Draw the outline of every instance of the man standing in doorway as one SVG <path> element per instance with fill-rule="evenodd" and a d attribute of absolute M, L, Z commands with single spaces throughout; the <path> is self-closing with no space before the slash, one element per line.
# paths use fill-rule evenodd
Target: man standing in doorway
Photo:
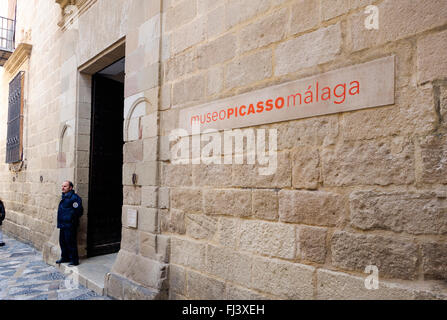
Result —
<path fill-rule="evenodd" d="M 65 181 L 62 185 L 62 197 L 58 209 L 57 226 L 60 230 L 59 241 L 61 249 L 61 258 L 55 262 L 58 264 L 70 261 L 69 266 L 76 266 L 79 264 L 79 260 L 77 246 L 77 228 L 79 224 L 79 218 L 83 215 L 82 199 L 73 191 L 73 183 L 70 181 Z"/>

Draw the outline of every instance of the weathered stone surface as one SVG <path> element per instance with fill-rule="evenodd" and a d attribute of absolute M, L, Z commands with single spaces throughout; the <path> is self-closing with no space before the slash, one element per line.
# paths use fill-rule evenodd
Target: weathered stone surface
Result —
<path fill-rule="evenodd" d="M 294 34 L 306 31 L 313 28 L 317 26 L 320 20 L 320 14 L 319 5 L 318 1 L 310 0 L 300 0 L 294 2 L 291 9 L 291 13 L 290 28 L 289 33 Z"/>
<path fill-rule="evenodd" d="M 185 75 L 194 71 L 197 65 L 197 58 L 198 60 L 197 54 L 195 50 L 189 50 L 184 53 L 179 54 L 173 57 L 167 61 L 164 68 L 165 72 L 165 77 L 167 81 L 174 81 L 179 78 Z"/>
<path fill-rule="evenodd" d="M 161 209 L 165 209 L 170 208 L 170 188 L 166 187 L 160 187 L 158 190 L 158 207 Z"/>
<path fill-rule="evenodd" d="M 173 105 L 176 105 L 188 102 L 192 102 L 197 101 L 204 97 L 205 93 L 205 83 L 203 75 L 199 74 L 200 75 L 195 75 L 175 83 L 173 87 Z"/>
<path fill-rule="evenodd" d="M 400 126 L 402 132 L 407 132 L 411 134 L 418 133 L 426 133 L 434 130 L 438 121 L 438 117 L 435 110 L 435 105 L 433 89 L 431 85 L 427 85 L 425 86 L 421 86 L 417 88 L 411 87 L 402 88 L 398 94 L 396 100 L 396 104 L 398 104 L 400 109 L 399 115 L 402 122 L 400 125 L 400 121 L 395 121 L 395 126 Z"/>
<path fill-rule="evenodd" d="M 211 245 L 207 245 L 207 256 L 206 261 L 207 273 L 214 275 L 217 277 L 244 285 L 249 287 L 250 283 L 252 264 L 252 258 L 248 255 L 242 254 L 235 251 L 233 249 L 218 247 Z"/>
<path fill-rule="evenodd" d="M 188 298 L 198 300 L 220 300 L 224 298 L 225 294 L 225 283 L 223 282 L 193 271 L 187 271 L 187 290 Z"/>
<path fill-rule="evenodd" d="M 158 163 L 154 161 L 145 161 L 147 162 L 142 162 L 136 163 L 135 168 L 135 173 L 137 176 L 137 180 L 136 184 L 141 186 L 144 185 L 149 186 L 153 186 L 157 185 L 158 181 L 157 169 Z M 130 180 L 132 177 L 131 175 Z"/>
<path fill-rule="evenodd" d="M 334 59 L 339 53 L 341 49 L 342 40 L 340 24 L 336 24 L 299 37 L 280 44 L 275 51 L 276 64 L 275 75 L 279 76 L 291 73 L 301 69 L 328 62 Z"/>
<path fill-rule="evenodd" d="M 361 11 L 350 18 L 351 33 L 352 37 L 353 50 L 355 51 L 370 47 L 378 46 L 387 42 L 400 39 L 420 33 L 445 24 L 445 18 L 447 11 L 447 3 L 434 0 L 421 1 L 403 0 L 386 0 L 377 5 L 379 10 L 379 30 L 370 30 L 366 28 L 364 22 L 368 15 Z"/>
<path fill-rule="evenodd" d="M 231 59 L 235 56 L 236 52 L 236 38 L 234 34 L 230 33 L 211 41 L 204 45 L 199 47 L 197 52 L 197 61 L 199 69 L 205 69 L 210 67 L 216 64 L 222 63 Z"/>
<path fill-rule="evenodd" d="M 120 275 L 126 275 L 128 271 L 129 266 L 132 265 L 134 260 L 136 256 L 135 254 L 127 251 L 123 248 L 118 253 L 117 259 L 116 260 L 112 267 L 111 272 L 112 273 L 116 273 Z"/>
<path fill-rule="evenodd" d="M 295 256 L 296 245 L 295 234 L 295 225 L 267 222 L 252 220 L 241 221 L 240 230 L 240 249 L 242 250 L 270 256 L 288 259 L 293 259 Z"/>
<path fill-rule="evenodd" d="M 112 272 L 110 275 L 106 277 L 104 286 L 104 293 L 108 296 L 113 297 L 117 299 L 122 299 L 123 297 L 123 283 L 121 278 L 114 274 Z"/>
<path fill-rule="evenodd" d="M 187 297 L 180 294 L 178 294 L 174 292 L 169 292 L 169 300 L 188 300 L 188 298 Z"/>
<path fill-rule="evenodd" d="M 447 136 L 445 135 L 432 135 L 421 138 L 420 144 L 420 148 L 422 165 L 420 176 L 421 181 L 425 183 L 447 183 L 447 146 L 446 142 Z"/>
<path fill-rule="evenodd" d="M 206 13 L 213 9 L 217 6 L 220 5 L 220 1 L 210 0 L 198 0 L 198 12 L 204 14 L 202 13 Z"/>
<path fill-rule="evenodd" d="M 166 277 L 166 265 L 155 260 L 145 258 L 139 255 L 137 255 L 132 263 L 128 269 L 126 277 L 146 287 L 157 289 L 161 289 L 162 282 L 161 280 Z"/>
<path fill-rule="evenodd" d="M 141 205 L 147 207 L 156 208 L 157 206 L 158 187 L 151 186 L 147 187 L 143 186 L 141 189 Z"/>
<path fill-rule="evenodd" d="M 375 141 L 359 141 L 347 143 L 337 146 L 335 150 L 327 149 L 323 150 L 322 155 L 323 177 L 324 185 L 331 186 L 368 185 L 411 184 L 414 180 L 414 145 L 409 140 L 396 138 L 392 141 L 385 140 Z"/>
<path fill-rule="evenodd" d="M 195 186 L 201 186 L 224 187 L 231 186 L 232 182 L 232 165 L 218 164 L 202 164 L 198 165 L 192 165 L 192 179 Z"/>
<path fill-rule="evenodd" d="M 170 31 L 192 20 L 196 16 L 197 12 L 197 1 L 192 2 L 188 1 L 182 1 L 177 4 L 173 7 L 168 9 L 166 12 L 165 17 L 166 31 Z"/>
<path fill-rule="evenodd" d="M 168 235 L 157 234 L 156 237 L 156 252 L 158 260 L 164 263 L 169 263 L 170 254 L 171 246 L 171 237 Z"/>
<path fill-rule="evenodd" d="M 278 214 L 279 204 L 278 195 L 277 191 L 271 190 L 259 190 L 253 189 L 253 216 L 265 220 L 278 220 Z"/>
<path fill-rule="evenodd" d="M 152 137 L 143 140 L 143 159 L 141 160 L 148 161 L 155 161 L 157 160 L 158 152 L 158 137 Z"/>
<path fill-rule="evenodd" d="M 244 52 L 268 45 L 271 43 L 279 41 L 284 37 L 287 25 L 286 23 L 288 16 L 288 11 L 285 9 L 281 9 L 252 24 L 250 24 L 240 31 L 240 33 L 238 41 L 240 50 Z"/>
<path fill-rule="evenodd" d="M 153 208 L 149 208 L 139 207 L 138 210 L 138 229 L 144 231 L 148 232 L 155 233 L 158 231 L 158 210 Z"/>
<path fill-rule="evenodd" d="M 139 244 L 138 243 L 138 231 L 134 229 L 124 228 L 122 228 L 121 237 L 121 247 L 129 252 L 136 254 L 138 253 Z"/>
<path fill-rule="evenodd" d="M 156 235 L 151 233 L 141 232 L 140 231 L 138 235 L 139 247 L 139 252 L 143 257 L 148 258 L 153 260 L 157 260 L 156 254 L 157 244 L 156 239 Z"/>
<path fill-rule="evenodd" d="M 225 14 L 224 5 L 221 6 L 208 13 L 207 18 L 207 28 L 206 26 L 207 38 L 209 39 L 221 34 L 225 31 Z M 219 1 L 214 3 L 219 4 Z"/>
<path fill-rule="evenodd" d="M 447 84 L 440 86 L 439 99 L 440 106 L 439 107 L 439 111 L 441 119 L 441 123 L 444 128 L 447 128 Z"/>
<path fill-rule="evenodd" d="M 237 247 L 238 243 L 239 233 L 239 220 L 234 218 L 220 217 L 217 226 L 218 230 L 215 238 L 217 243 L 221 245 L 226 247 L 233 248 Z"/>
<path fill-rule="evenodd" d="M 251 194 L 251 190 L 228 189 L 226 190 L 204 190 L 204 212 L 207 214 L 218 214 L 240 216 L 247 216 L 251 215 L 252 207 Z"/>
<path fill-rule="evenodd" d="M 380 280 L 381 273 L 379 269 L 379 289 L 375 290 L 368 290 L 365 286 L 365 280 L 368 275 L 366 273 L 364 277 L 355 276 L 345 273 L 322 269 L 317 270 L 317 299 L 326 300 L 399 300 L 415 299 L 415 290 L 409 287 L 403 285 L 385 282 Z"/>
<path fill-rule="evenodd" d="M 169 287 L 171 292 L 174 292 L 183 295 L 187 294 L 186 293 L 186 272 L 185 268 L 179 266 L 174 264 L 170 264 L 169 269 Z"/>
<path fill-rule="evenodd" d="M 192 169 L 191 165 L 180 165 L 168 164 L 162 163 L 162 184 L 165 186 L 179 187 L 180 186 L 192 186 Z"/>
<path fill-rule="evenodd" d="M 163 232 L 167 232 L 181 234 L 185 234 L 186 230 L 185 218 L 185 214 L 183 211 L 174 209 L 166 210 L 168 209 L 161 209 L 160 212 L 160 227 Z"/>
<path fill-rule="evenodd" d="M 233 285 L 227 284 L 225 300 L 269 300 L 269 297 L 260 294 L 251 290 Z"/>
<path fill-rule="evenodd" d="M 305 265 L 287 262 L 274 259 L 258 258 L 253 258 L 252 281 L 252 288 L 283 298 L 294 299 L 312 299 L 313 295 L 313 286 L 312 281 L 315 268 Z"/>
<path fill-rule="evenodd" d="M 328 20 L 343 14 L 347 12 L 348 11 L 350 6 L 350 2 L 357 2 L 359 1 L 343 0 L 322 0 L 321 3 L 322 20 Z"/>
<path fill-rule="evenodd" d="M 342 268 L 349 270 L 354 270 L 363 272 L 366 266 L 371 265 L 375 265 L 379 268 L 379 273 L 387 277 L 402 279 L 417 279 L 417 274 L 418 246 L 408 240 L 400 240 L 393 238 L 374 235 L 369 235 L 349 233 L 344 231 L 336 231 L 332 238 L 331 245 L 332 261 L 333 265 Z"/>
<path fill-rule="evenodd" d="M 143 141 L 141 140 L 136 140 L 138 141 L 128 142 L 124 145 L 124 152 L 123 150 L 124 156 L 124 162 L 138 162 L 143 160 Z"/>
<path fill-rule="evenodd" d="M 447 280 L 447 244 L 440 242 L 422 243 L 422 263 L 424 275 L 424 279 L 434 279 Z"/>
<path fill-rule="evenodd" d="M 315 189 L 319 186 L 318 185 L 320 174 L 320 158 L 319 154 L 318 149 L 306 146 L 297 148 L 292 151 L 292 185 L 294 188 Z"/>
<path fill-rule="evenodd" d="M 160 299 L 159 293 L 160 293 L 157 289 L 145 287 L 138 283 L 134 281 L 130 281 L 124 278 L 119 279 L 122 283 L 122 300 L 155 300 Z M 165 297 L 162 293 L 161 296 Z"/>
<path fill-rule="evenodd" d="M 161 91 L 160 102 L 161 100 L 160 110 L 166 110 L 170 108 L 171 107 L 172 95 L 172 85 L 170 84 L 166 84 L 161 87 Z"/>
<path fill-rule="evenodd" d="M 141 203 L 141 189 L 140 187 L 128 186 L 124 186 L 123 189 L 123 204 L 128 205 L 140 205 Z"/>
<path fill-rule="evenodd" d="M 171 208 L 178 209 L 182 210 L 187 213 L 197 213 L 202 212 L 202 192 L 200 189 L 182 188 L 171 188 L 170 193 L 171 199 L 170 204 L 171 202 Z"/>
<path fill-rule="evenodd" d="M 226 27 L 228 29 L 258 14 L 267 10 L 270 6 L 270 0 L 252 0 L 249 6 L 244 0 L 230 0 L 225 7 Z"/>
<path fill-rule="evenodd" d="M 205 270 L 206 264 L 205 259 L 206 249 L 206 245 L 200 242 L 192 241 L 183 238 L 171 237 L 171 262 L 178 265 L 195 269 L 199 271 Z"/>
<path fill-rule="evenodd" d="M 170 108 L 172 109 L 164 110 L 159 112 L 160 117 L 160 135 L 163 137 L 169 137 L 172 131 L 178 128 L 177 122 L 178 118 L 178 109 L 174 109 Z"/>
<path fill-rule="evenodd" d="M 298 231 L 298 237 L 300 253 L 302 259 L 319 263 L 324 263 L 326 258 L 326 243 L 327 229 L 325 228 L 304 226 L 300 226 L 297 231 Z"/>
<path fill-rule="evenodd" d="M 393 106 L 374 109 L 360 110 L 354 112 L 344 113 L 341 121 L 343 140 L 352 140 L 373 139 L 381 137 L 430 132 L 435 129 L 437 118 L 434 106 L 433 94 L 433 90 L 431 86 L 421 87 L 413 87 L 409 86 L 396 90 L 396 100 Z"/>
<path fill-rule="evenodd" d="M 205 25 L 206 27 L 205 19 L 201 18 L 197 18 L 192 21 L 175 30 L 172 34 L 171 39 L 171 52 L 174 54 L 178 53 L 200 42 L 205 39 L 206 34 Z"/>
<path fill-rule="evenodd" d="M 330 145 L 335 143 L 335 140 L 339 133 L 339 125 L 338 116 L 331 115 L 333 116 L 328 116 L 290 121 L 276 125 L 275 126 L 278 130 L 278 150 L 290 149 L 302 146 L 307 144 L 310 145 Z"/>
<path fill-rule="evenodd" d="M 265 50 L 259 51 L 247 56 L 244 56 L 228 64 L 225 69 L 225 88 L 228 89 L 245 86 L 268 78 L 272 76 L 272 50 L 266 48 Z"/>
<path fill-rule="evenodd" d="M 394 192 L 388 193 L 384 192 L 363 191 L 359 192 L 355 192 L 350 195 L 350 203 L 351 221 L 352 225 L 363 230 L 380 229 L 391 230 L 397 232 L 406 232 L 412 234 L 443 234 L 447 233 L 447 193 L 435 192 L 410 192 L 406 193 L 402 192 Z"/>
<path fill-rule="evenodd" d="M 218 93 L 222 91 L 223 87 L 223 78 L 224 74 L 222 66 L 218 66 L 213 68 L 209 68 L 207 76 L 207 80 L 206 95 L 213 95 Z"/>
<path fill-rule="evenodd" d="M 186 231 L 186 235 L 196 239 L 212 239 L 217 231 L 217 223 L 218 219 L 214 217 L 201 214 L 187 214 L 185 217 Z"/>
<path fill-rule="evenodd" d="M 345 205 L 343 197 L 337 194 L 328 192 L 318 191 L 281 190 L 279 193 L 279 211 L 280 221 L 286 222 L 325 226 L 334 226 L 341 222 L 345 209 Z"/>
<path fill-rule="evenodd" d="M 258 188 L 262 187 L 271 188 L 282 188 L 291 186 L 291 161 L 289 152 L 278 152 L 276 155 L 276 170 L 272 170 L 273 174 L 267 175 L 261 175 L 261 169 L 268 170 L 275 169 L 274 159 L 269 159 L 270 163 L 261 165 L 259 163 L 253 164 L 233 164 L 232 186 L 241 187 L 249 187 Z"/>
<path fill-rule="evenodd" d="M 437 33 L 428 35 L 418 41 L 417 54 L 418 78 L 419 83 L 424 83 L 422 82 L 438 79 L 444 79 L 447 75 L 447 63 L 445 59 L 447 55 L 447 47 L 444 45 L 447 41 L 447 31 Z"/>

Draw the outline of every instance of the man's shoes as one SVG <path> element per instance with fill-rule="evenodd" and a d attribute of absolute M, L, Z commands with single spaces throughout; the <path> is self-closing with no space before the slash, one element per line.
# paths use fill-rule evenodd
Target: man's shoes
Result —
<path fill-rule="evenodd" d="M 0 247 L 6 246 L 5 245 L 5 243 L 4 242 L 0 242 Z"/>
<path fill-rule="evenodd" d="M 67 265 L 70 266 L 78 266 L 79 264 L 79 262 L 71 262 Z"/>
<path fill-rule="evenodd" d="M 69 260 L 61 259 L 60 259 L 56 261 L 56 264 L 62 264 L 60 263 L 71 262 Z"/>

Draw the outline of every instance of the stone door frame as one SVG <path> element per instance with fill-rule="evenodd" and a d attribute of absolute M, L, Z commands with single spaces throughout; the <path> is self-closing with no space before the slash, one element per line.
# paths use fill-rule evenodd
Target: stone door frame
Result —
<path fill-rule="evenodd" d="M 84 204 L 84 215 L 81 221 L 78 236 L 79 253 L 81 257 L 87 257 L 87 241 L 88 203 L 89 181 L 90 153 L 90 135 L 92 100 L 92 76 L 96 73 L 122 58 L 125 57 L 125 38 L 122 38 L 105 50 L 78 68 L 78 79 L 76 123 L 76 133 L 75 168 L 74 183 L 78 193 L 82 197 Z"/>

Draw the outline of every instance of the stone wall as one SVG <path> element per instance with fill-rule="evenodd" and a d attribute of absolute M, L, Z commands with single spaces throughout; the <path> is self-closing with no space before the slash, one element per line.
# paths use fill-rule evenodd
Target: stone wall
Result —
<path fill-rule="evenodd" d="M 17 58 L 20 62 L 10 70 L 6 64 L 2 79 L 1 105 L 0 166 L 0 195 L 6 206 L 7 218 L 4 224 L 4 231 L 11 233 L 23 241 L 31 243 L 38 249 L 42 249 L 44 244 L 49 238 L 55 228 L 55 215 L 60 192 L 57 168 L 58 143 L 60 131 L 59 120 L 62 97 L 61 93 L 63 85 L 60 80 L 60 51 L 61 37 L 57 29 L 53 25 L 57 20 L 59 13 L 57 6 L 51 7 L 47 1 L 19 1 L 17 10 L 16 47 L 21 43 L 34 44 L 29 59 Z M 8 84 L 18 71 L 25 71 L 24 97 L 23 162 L 13 166 L 5 164 L 5 158 L 8 111 Z M 45 12 L 45 14 L 32 16 L 32 12 Z M 13 55 L 8 64 L 15 64 Z"/>
<path fill-rule="evenodd" d="M 125 38 L 126 71 L 123 182 L 124 199 L 121 251 L 105 285 L 108 295 L 122 299 L 328 299 L 371 298 L 446 299 L 447 260 L 447 124 L 447 73 L 446 50 L 447 6 L 443 1 L 383 0 L 161 0 L 82 1 L 90 6 L 78 15 L 61 17 L 60 5 L 51 0 L 18 1 L 25 32 L 32 29 L 26 110 L 25 168 L 16 174 L 6 164 L 0 164 L 0 197 L 4 199 L 9 214 L 3 229 L 41 248 L 46 246 L 47 258 L 58 254 L 55 221 L 60 182 L 72 178 L 88 209 L 89 91 L 89 75 L 79 71 L 107 58 L 107 49 Z M 257 126 L 278 131 L 278 168 L 273 176 L 258 175 L 258 165 L 240 164 L 214 165 L 199 164 L 175 165 L 170 153 L 169 133 L 177 127 L 179 112 L 184 108 L 394 55 L 396 68 L 394 105 Z M 367 290 L 364 285 L 366 265 L 378 266 L 380 281 L 379 290 Z M 379 7 L 379 30 L 365 29 L 366 7 L 371 4 Z M 80 233 L 80 251 L 84 250 L 88 212 L 83 218 Z M 128 225 L 128 209 L 137 210 L 137 228 Z M 5 73 L 2 83 L 2 106 L 5 100 L 10 75 Z M 6 131 L 1 129 L 0 152 L 4 156 Z M 0 120 L 6 122 L 6 108 L 1 108 Z"/>
<path fill-rule="evenodd" d="M 162 161 L 161 186 L 169 195 L 170 207 L 160 212 L 162 234 L 171 234 L 170 297 L 174 299 L 249 299 L 418 298 L 446 298 L 447 256 L 446 130 L 444 104 L 446 79 L 445 46 L 447 5 L 438 1 L 332 1 L 328 0 L 280 1 L 259 0 L 243 1 L 165 1 L 163 18 L 160 157 Z M 395 105 L 272 124 L 257 127 L 278 130 L 278 168 L 274 176 L 260 176 L 255 165 L 172 165 L 167 134 L 176 126 L 179 109 L 392 55 L 396 56 Z M 366 290 L 364 283 L 366 265 L 378 266 L 380 282 L 379 290 Z M 367 30 L 365 9 L 370 3 L 378 6 L 380 17 L 378 30 Z"/>

